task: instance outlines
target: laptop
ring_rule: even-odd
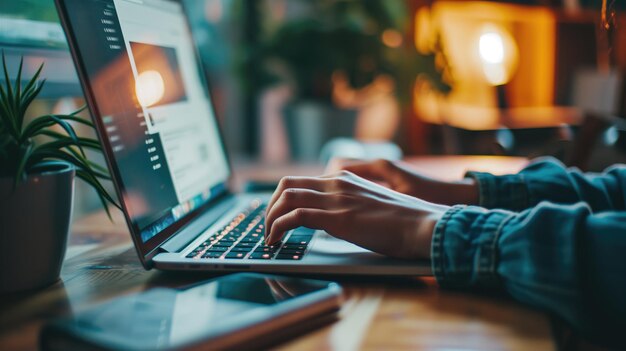
[[[232,172],[211,99],[184,10],[180,2],[161,0],[55,0],[85,95],[138,256],[146,269],[156,268],[162,270],[249,271],[279,273],[364,275],[431,275],[430,262],[391,259],[336,238],[323,231],[300,227],[287,233],[281,242],[273,246],[265,246],[263,237],[265,208],[271,194],[235,193],[231,186]]]

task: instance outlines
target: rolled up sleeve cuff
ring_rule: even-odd
[[[491,209],[507,209],[513,211],[521,211],[527,209],[530,205],[528,187],[522,174],[495,176],[489,173],[475,172],[467,172],[465,177],[475,179],[479,188],[479,206]]]
[[[440,285],[448,287],[486,287],[500,284],[497,274],[498,248],[498,239],[503,227],[510,218],[515,214],[507,211],[488,211],[483,208],[468,206],[454,206],[437,222],[433,234],[431,250],[431,263],[434,276]]]

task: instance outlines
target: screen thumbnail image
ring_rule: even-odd
[[[135,42],[130,42],[132,52],[137,70],[136,87],[135,86],[137,98],[140,104],[145,107],[155,107],[179,102],[186,101],[187,97],[179,64],[177,57],[175,48],[154,45],[150,44]]]

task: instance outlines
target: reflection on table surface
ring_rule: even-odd
[[[520,305],[508,299],[438,289],[435,280],[427,277],[410,279],[343,278],[338,280],[346,291],[346,299],[341,311],[340,321],[281,345],[280,350],[361,349],[463,349],[554,350],[555,346],[548,318],[544,314]],[[90,306],[96,302],[154,287],[181,286],[209,278],[215,275],[180,272],[170,273],[143,270],[138,260],[121,214],[115,211],[112,225],[104,213],[97,213],[79,220],[74,224],[70,250],[62,271],[62,281],[44,290],[13,296],[3,296],[0,302],[0,350],[30,350],[36,348],[37,336],[42,321]],[[489,170],[499,173],[513,173],[526,164],[526,159],[489,157],[420,157],[406,160],[429,175],[447,177],[460,177],[466,169]],[[281,176],[288,174],[318,174],[324,170],[320,165],[277,167],[257,167],[247,164],[238,175],[243,178],[248,175]]]

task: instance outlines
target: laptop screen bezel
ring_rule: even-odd
[[[201,61],[184,5],[181,1],[175,1],[167,0],[180,5],[186,29],[193,42],[194,59],[201,75],[200,80],[202,84],[204,93],[213,109],[219,143],[227,164],[227,178],[222,182],[217,184],[213,189],[218,189],[208,202],[195,209],[145,242],[142,241],[139,229],[133,221],[124,202],[120,200],[120,204],[135,247],[142,263],[147,270],[153,267],[152,258],[158,253],[161,246],[185,227],[214,205],[219,200],[231,193],[230,185],[233,177],[232,164],[225,145],[223,133],[212,96],[209,92],[210,85]],[[55,0],[60,20],[67,38],[69,48],[74,61],[83,92],[93,120],[99,141],[103,147],[103,153],[108,166],[118,199],[122,199],[125,191],[120,172],[115,161],[113,150],[105,132],[105,128],[99,108],[92,90],[86,68],[84,67],[82,58],[67,9],[66,0]]]

